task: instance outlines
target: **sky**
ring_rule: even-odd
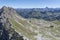
[[[0,7],[5,6],[7,6],[17,8],[43,8],[47,7],[52,8],[60,8],[60,0],[0,0]]]

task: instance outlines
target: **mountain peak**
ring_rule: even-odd
[[[7,6],[3,6],[3,8],[5,7]]]
[[[1,9],[2,12],[6,11],[5,12],[9,11],[9,8],[5,6],[4,5]]]
[[[9,7],[3,6],[2,9],[7,9]]]
[[[9,13],[10,14],[14,12],[15,14],[16,12],[13,8],[4,6],[1,8],[1,12],[4,13],[8,14]]]

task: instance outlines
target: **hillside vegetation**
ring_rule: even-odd
[[[4,18],[1,21],[4,24],[4,29],[6,29],[8,31],[8,33],[11,33],[10,37],[12,35],[12,32],[14,35],[13,37],[14,39],[13,40],[60,40],[60,21],[59,20],[55,20],[55,19],[52,21],[52,19],[51,20],[44,20],[45,19],[35,18],[39,16],[40,17],[42,15],[43,16],[44,15],[44,18],[45,16],[47,17],[50,16],[50,14],[48,14],[49,12],[47,12],[48,16],[46,16],[45,11],[44,14],[41,13],[40,15],[40,12],[37,11],[33,11],[33,12],[28,13],[30,18],[25,18],[20,15],[19,14],[15,9],[9,7],[4,7],[1,10],[3,9],[3,11],[0,12],[1,13],[1,18]],[[9,22],[9,24],[6,22],[7,21]],[[28,12],[31,11],[30,9]],[[59,15],[60,13],[58,13]],[[8,25],[10,25],[9,27]],[[10,30],[9,32],[8,30]],[[16,37],[16,35],[18,36]],[[29,15],[32,14],[32,15]],[[10,31],[12,31],[10,32]],[[55,14],[56,15],[56,14]],[[26,15],[27,16],[27,15]],[[33,16],[33,17],[32,16]],[[14,33],[13,32],[14,32]],[[16,34],[15,34],[16,33]],[[9,34],[8,34],[9,35]],[[12,40],[12,39],[11,39]]]

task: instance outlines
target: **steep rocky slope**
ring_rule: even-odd
[[[24,36],[22,36],[15,31],[16,30],[11,27],[13,27],[9,21],[9,16],[10,18],[12,14],[13,17],[13,12],[15,11],[11,8],[5,7],[5,6],[1,8],[0,11],[0,40],[24,40],[23,37]]]

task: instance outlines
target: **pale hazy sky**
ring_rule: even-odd
[[[48,7],[53,8],[60,7],[60,0],[0,0],[0,7],[5,6],[3,5],[12,7],[17,8],[41,8],[42,6],[42,8],[47,6]]]

